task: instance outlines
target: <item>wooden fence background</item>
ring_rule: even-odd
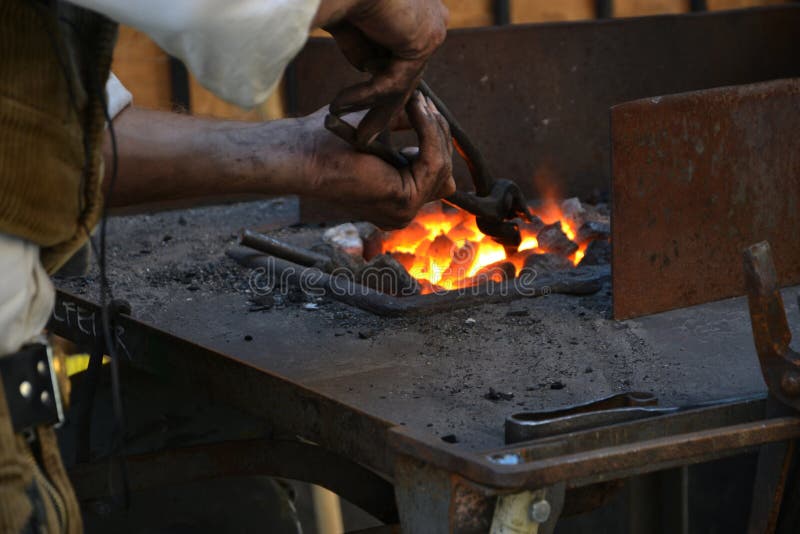
[[[146,35],[127,27],[122,27],[115,53],[113,67],[114,72],[133,94],[136,105],[156,109],[172,109],[169,58]],[[594,18],[596,13],[596,0],[509,0],[510,23],[521,23],[578,20]],[[283,117],[282,91],[278,90],[264,105],[252,110],[243,110],[219,99],[199,85],[195,79],[189,75],[189,92],[192,114],[247,120],[261,120]],[[450,27],[454,28],[492,25],[494,19],[493,0],[444,0],[450,11]],[[690,0],[614,0],[612,16],[623,17],[689,12],[692,8]],[[722,10],[781,4],[788,0],[706,0],[707,10]]]

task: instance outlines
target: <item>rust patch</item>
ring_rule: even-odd
[[[794,79],[715,89],[633,101],[612,108],[613,215],[612,219],[614,315],[619,320],[744,294],[744,282],[740,265],[741,250],[753,242],[767,240],[774,246],[780,284],[785,285],[800,283],[800,165],[800,79]]]

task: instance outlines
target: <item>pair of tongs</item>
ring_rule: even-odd
[[[478,228],[485,234],[491,237],[511,252],[515,252],[521,241],[519,227],[512,219],[519,218],[531,222],[531,215],[526,201],[518,185],[510,180],[495,180],[491,175],[485,160],[479,150],[472,142],[448,108],[435,94],[424,81],[420,81],[418,89],[422,94],[430,99],[449,124],[454,145],[457,151],[467,164],[475,187],[475,193],[458,191],[443,200],[475,215]],[[365,146],[357,143],[356,128],[334,114],[328,114],[324,123],[327,129],[359,150],[375,155],[398,169],[410,164],[407,158],[391,145],[375,140]]]

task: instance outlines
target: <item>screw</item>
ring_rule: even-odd
[[[798,376],[797,372],[789,370],[783,373],[781,380],[781,388],[786,395],[790,397],[797,397],[800,393],[800,376]]]
[[[544,499],[540,499],[531,503],[529,511],[530,519],[534,522],[540,524],[547,522],[550,516],[551,511],[551,507],[548,501]]]

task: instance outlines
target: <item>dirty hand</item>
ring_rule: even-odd
[[[309,187],[303,193],[333,201],[349,210],[353,215],[366,219],[385,229],[392,229],[406,226],[424,203],[452,194],[456,190],[452,174],[452,143],[448,124],[431,102],[418,93],[414,93],[406,107],[409,122],[419,138],[419,149],[404,151],[408,155],[414,155],[408,167],[397,169],[375,156],[360,152],[322,127],[327,110],[323,109],[303,119],[301,138],[307,162],[304,173],[309,179]]]
[[[419,82],[428,59],[445,39],[448,10],[440,0],[322,0],[315,22],[330,31],[347,59],[359,69],[372,73],[372,80],[344,89],[333,101],[330,111],[337,115],[365,109],[370,110],[360,123],[358,129],[359,142],[366,145],[388,126],[401,110]]]

